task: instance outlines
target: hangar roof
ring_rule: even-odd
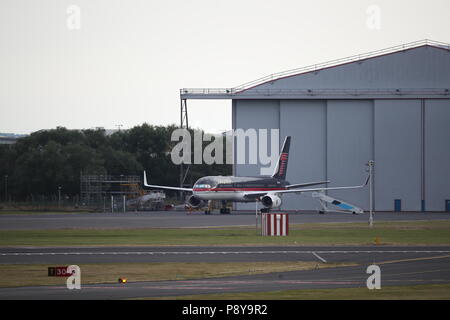
[[[184,88],[180,90],[180,99],[314,99],[333,98],[344,99],[379,98],[450,97],[450,44],[429,40],[423,40],[410,43],[308,66],[269,75],[232,88]]]

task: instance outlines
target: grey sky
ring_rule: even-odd
[[[153,124],[179,124],[179,89],[183,87],[232,87],[268,74],[427,38],[450,43],[450,0],[410,1],[368,1],[364,0],[340,1],[293,1],[277,0],[261,1],[209,0],[187,1],[126,1],[0,0],[0,132],[26,133],[40,129],[64,126],[70,128],[115,127],[120,123],[126,128],[146,122]],[[214,133],[231,128],[231,101],[189,101],[190,124]],[[70,30],[66,24],[70,16],[66,11],[71,4],[81,9],[80,30]],[[367,24],[369,15],[366,11],[371,4],[381,9],[380,29],[370,29]]]

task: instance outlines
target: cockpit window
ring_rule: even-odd
[[[193,186],[195,187],[193,188],[198,189],[209,189],[212,187],[208,184],[197,184]]]
[[[208,189],[213,188],[217,186],[217,183],[215,179],[211,177],[203,177],[199,179],[198,179],[194,185],[194,188],[197,189]]]

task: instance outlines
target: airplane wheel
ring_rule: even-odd
[[[324,214],[326,212],[319,210],[318,213],[320,214]]]

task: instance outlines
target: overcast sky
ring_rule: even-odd
[[[238,0],[128,1],[0,0],[0,132],[23,133],[59,126],[76,129],[99,127],[116,128],[119,124],[127,128],[147,122],[154,125],[178,124],[180,108],[179,89],[185,87],[210,88],[232,87],[268,74],[427,38],[450,43],[450,0],[410,1],[368,1],[364,0],[332,1]],[[213,133],[231,129],[231,101],[193,101],[188,101],[190,125]]]

